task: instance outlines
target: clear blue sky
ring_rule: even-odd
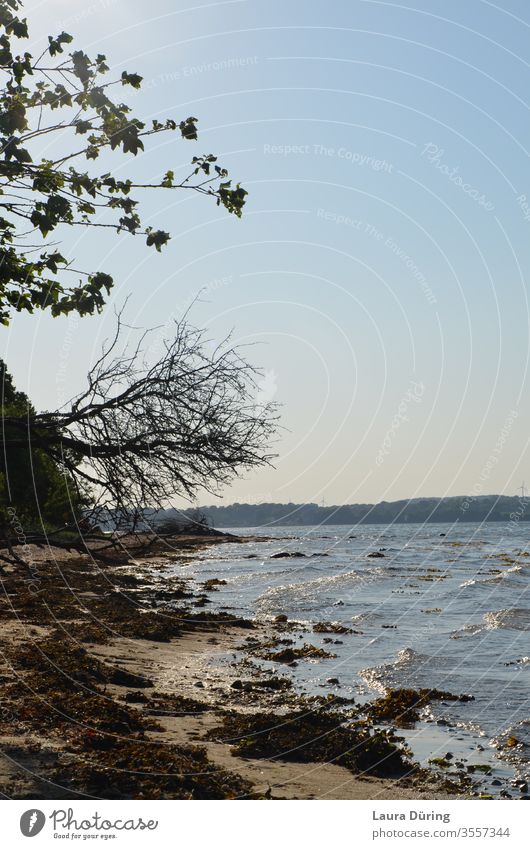
[[[32,0],[25,5],[37,40],[66,28],[88,52],[106,52],[115,71],[136,70],[146,78],[143,91],[128,97],[141,117],[197,115],[202,134],[195,146],[171,136],[158,138],[134,164],[144,177],[160,177],[169,167],[181,174],[193,153],[215,152],[250,191],[247,213],[240,222],[201,198],[179,194],[146,197],[144,212],[150,223],[171,231],[173,238],[161,257],[144,248],[143,241],[84,233],[68,237],[66,252],[83,264],[112,271],[117,281],[112,300],[119,306],[129,294],[128,317],[139,326],[158,325],[179,314],[203,286],[207,291],[191,318],[218,338],[233,328],[237,340],[260,343],[251,349],[251,359],[266,370],[262,392],[283,404],[277,467],[251,476],[224,492],[224,501],[377,501],[406,497],[504,491],[512,494],[525,476],[530,480],[528,363],[529,325],[527,273],[530,259],[530,210],[519,197],[530,193],[527,145],[530,9],[524,0],[441,0],[318,2],[243,0],[207,3],[167,0]],[[2,335],[5,355],[20,387],[28,390],[39,407],[53,407],[82,386],[83,375],[113,323],[111,305],[105,315],[73,324],[66,319],[18,317]],[[117,156],[108,165],[128,173]]]

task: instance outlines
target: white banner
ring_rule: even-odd
[[[525,805],[514,801],[413,801],[409,802],[361,801],[282,801],[277,804],[265,801],[57,801],[4,801],[2,808],[2,845],[8,848],[22,846],[99,845],[127,847],[177,847],[185,845],[199,849],[210,846],[219,849],[245,849],[270,843],[277,847],[302,846],[306,849],[318,849],[339,841],[344,848],[361,849],[368,847],[410,847],[463,846],[518,847],[528,846],[528,826],[525,822]]]

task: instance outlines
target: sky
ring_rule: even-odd
[[[157,137],[133,163],[115,154],[100,164],[117,175],[159,179],[169,167],[182,176],[192,156],[212,152],[250,192],[245,213],[240,221],[204,198],[183,193],[145,195],[142,206],[145,222],[170,231],[173,238],[160,256],[145,247],[144,240],[85,231],[66,233],[62,252],[81,266],[110,271],[117,281],[104,315],[84,319],[18,316],[2,334],[2,352],[18,384],[40,409],[54,409],[83,388],[85,374],[113,329],[114,311],[127,301],[126,318],[137,327],[168,326],[201,294],[189,317],[215,340],[231,332],[262,372],[259,396],[282,405],[276,465],[239,478],[216,502],[374,502],[412,497],[515,492],[530,475],[529,322],[527,273],[530,257],[530,188],[527,147],[530,10],[525,0],[427,0],[402,3],[373,0],[235,0],[195,3],[191,0],[29,0],[25,4],[35,48],[64,29],[89,53],[106,53],[113,74],[135,70],[145,78],[142,91],[127,95],[139,118],[199,118],[200,141],[191,144],[172,134]]]

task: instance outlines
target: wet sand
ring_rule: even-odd
[[[75,675],[66,669],[54,692],[32,682],[42,680],[27,671],[34,655],[65,638],[83,653],[83,667],[101,663],[104,670],[119,670],[122,681],[84,685],[86,692],[103,700],[103,715],[132,704],[139,717],[155,717],[157,726],[133,735],[134,741],[172,748],[204,747],[208,760],[208,772],[213,776],[229,774],[241,779],[241,788],[232,792],[230,798],[327,799],[426,799],[455,797],[434,781],[426,786],[425,775],[392,779],[354,773],[334,763],[299,763],[273,758],[246,758],[233,753],[232,744],[224,741],[219,717],[227,711],[266,712],[280,721],[288,703],[284,693],[249,687],[248,692],[232,685],[243,677],[261,679],[250,655],[238,651],[247,642],[268,644],[278,636],[279,625],[234,626],[203,614],[204,597],[186,597],[188,619],[181,621],[179,634],[163,640],[128,635],[128,619],[113,617],[105,607],[105,619],[90,613],[90,604],[104,594],[108,584],[132,603],[133,591],[141,594],[141,605],[165,592],[166,578],[156,579],[156,572],[167,563],[183,558],[220,539],[196,538],[174,540],[164,549],[153,545],[152,557],[139,556],[129,547],[126,565],[106,566],[95,564],[91,555],[50,548],[25,547],[19,556],[31,559],[31,569],[42,583],[39,600],[49,613],[41,623],[26,591],[28,579],[21,564],[4,562],[2,616],[0,621],[1,681],[3,692],[0,732],[0,793],[5,798],[63,798],[72,792],[80,797],[99,795],[70,785],[63,778],[78,760],[97,762],[98,752],[79,749],[78,734],[88,730],[90,745],[95,733],[88,718],[59,710],[53,722],[54,704],[78,686]],[[36,701],[52,711],[52,724],[43,729],[38,712],[25,716],[26,700]],[[190,709],[155,709],[173,697],[190,701]],[[76,586],[76,570],[85,575],[82,591]],[[148,686],[134,687],[135,677],[148,679]],[[92,640],[86,626],[94,621],[96,629]],[[105,640],[97,640],[98,628],[108,631]],[[125,790],[122,795],[117,777],[116,797],[129,798]],[[131,607],[130,617],[146,615]],[[289,691],[291,709],[297,697]],[[83,639],[77,639],[81,625],[85,630]],[[282,667],[277,674],[288,675],[288,669]],[[96,726],[98,741],[103,726]],[[161,798],[181,798],[168,793]]]
[[[346,768],[337,765],[316,763],[300,764],[271,760],[242,758],[230,753],[230,745],[202,740],[204,733],[219,724],[216,709],[220,705],[229,709],[251,710],[250,705],[241,702],[241,694],[230,687],[235,675],[222,663],[242,642],[243,634],[240,629],[228,628],[220,635],[216,635],[217,646],[212,646],[209,634],[185,635],[174,644],[158,646],[149,641],[114,640],[107,646],[93,646],[96,655],[134,672],[148,676],[153,680],[157,691],[175,692],[175,688],[184,695],[200,698],[212,706],[212,711],[162,719],[164,730],[156,737],[168,742],[196,744],[200,739],[213,763],[237,773],[250,781],[258,792],[271,792],[274,798],[293,799],[418,799],[434,798],[427,792],[423,792],[394,780],[352,775]],[[263,694],[257,703],[252,703],[252,710],[271,710],[270,702]],[[265,641],[270,636],[264,628],[260,634]],[[436,798],[449,798],[449,794],[439,794]],[[197,688],[197,682],[204,683],[204,688]]]

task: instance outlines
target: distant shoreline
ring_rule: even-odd
[[[435,498],[421,498],[389,502],[383,501],[376,504],[357,504],[324,506],[313,503],[237,503],[225,506],[204,506],[199,509],[212,527],[221,528],[340,525],[353,527],[359,525],[484,523],[482,522],[515,523],[530,521],[530,499],[526,496],[474,495]],[[162,511],[165,517],[186,515],[186,511],[172,510]]]
[[[380,520],[362,521],[357,522],[358,525],[376,525],[387,526],[391,524],[423,525],[427,524],[440,525],[453,525],[458,522],[468,524],[496,523],[501,524],[512,521],[510,519],[496,518],[486,518],[482,520],[470,520],[472,519],[459,520],[455,519],[437,520],[412,521],[400,519],[389,521]],[[309,523],[282,521],[276,521],[269,523],[264,523],[264,526],[272,528],[277,527],[310,527],[314,525],[324,525],[328,527],[351,527],[351,523],[330,521],[322,521],[314,523]],[[249,529],[263,527],[258,524],[227,523],[223,525],[215,526],[216,530],[248,528]],[[529,517],[519,520],[526,522],[530,521],[530,515]]]

